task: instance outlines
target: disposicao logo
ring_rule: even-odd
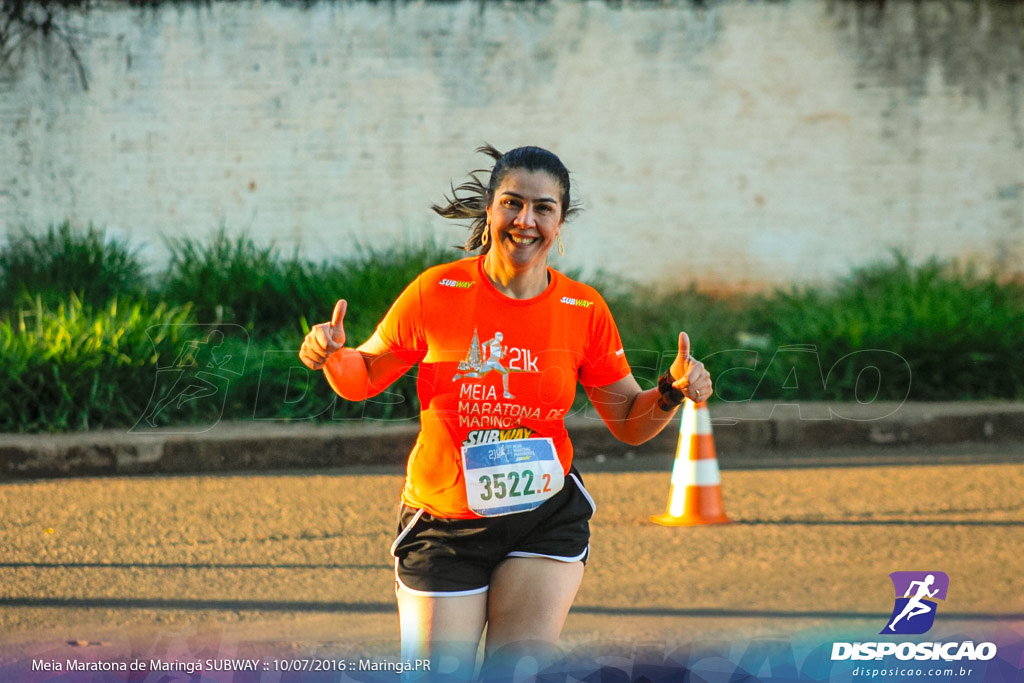
[[[945,573],[936,571],[900,571],[889,574],[895,590],[895,602],[892,614],[880,634],[894,634],[911,635],[924,634],[933,627],[937,609],[937,600],[946,600],[949,584],[949,578]]]
[[[893,611],[880,635],[917,635],[926,633],[934,624],[937,608],[937,600],[946,600],[950,580],[945,573],[936,571],[901,571],[890,574],[895,592]],[[894,657],[902,661],[985,661],[993,659],[997,654],[996,644],[989,642],[975,643],[971,641],[948,641],[938,642],[833,642],[831,661],[852,660],[856,661],[881,660],[887,657]]]

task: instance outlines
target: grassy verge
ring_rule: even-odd
[[[52,307],[44,306],[41,296],[25,305],[16,314],[0,321],[0,350],[4,359],[4,368],[0,380],[0,391],[6,399],[0,403],[0,431],[12,432],[80,430],[93,428],[129,426],[135,422],[145,409],[149,394],[139,390],[140,382],[154,373],[160,347],[177,345],[190,317],[189,308],[171,308],[161,303],[151,307],[140,301],[125,303],[113,299],[100,309],[87,306],[72,293],[66,302]]]
[[[0,379],[0,432],[62,431],[106,427],[132,429],[211,424],[219,420],[397,420],[417,415],[414,372],[373,401],[355,405],[336,398],[319,375],[303,368],[295,355],[309,324],[327,318],[338,295],[351,300],[346,323],[351,339],[365,339],[398,294],[424,267],[462,256],[458,250],[430,243],[384,250],[361,249],[350,258],[317,263],[280,255],[275,248],[221,232],[206,242],[185,240],[169,243],[173,255],[165,272],[146,275],[131,249],[93,229],[77,232],[65,223],[40,238],[22,234],[0,252],[0,344],[6,364]],[[706,361],[716,380],[716,400],[841,400],[845,401],[906,400],[1021,399],[1024,391],[1024,284],[974,272],[971,266],[934,260],[916,265],[897,252],[826,287],[798,288],[752,296],[716,297],[693,286],[667,293],[606,277],[594,278],[616,317],[630,363],[643,386],[651,386],[674,356],[678,331],[687,330],[694,342],[694,354]]]

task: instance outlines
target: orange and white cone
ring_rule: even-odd
[[[721,480],[713,438],[711,420],[705,402],[697,403],[685,400],[680,426],[680,436],[672,472],[668,509],[664,515],[650,517],[653,522],[668,526],[683,526],[725,523],[731,522],[725,513],[721,487]]]

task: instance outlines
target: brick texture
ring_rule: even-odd
[[[560,154],[572,171],[584,212],[566,229],[564,267],[606,270],[645,281],[747,289],[831,279],[900,247],[915,258],[957,256],[1020,274],[1024,257],[1024,62],[1020,37],[1024,8],[1018,3],[793,3],[633,4],[592,2],[484,3],[464,1],[433,3],[316,3],[307,8],[269,3],[166,4],[156,8],[101,7],[72,20],[90,85],[85,89],[59,45],[29,41],[0,72],[0,223],[37,230],[68,218],[131,240],[154,265],[167,258],[162,236],[206,237],[221,226],[315,259],[352,252],[355,244],[376,245],[433,237],[448,245],[462,242],[463,229],[434,216],[427,207],[485,159],[472,150],[485,140],[503,148],[524,144],[546,145]]]

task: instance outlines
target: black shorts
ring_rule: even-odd
[[[403,504],[399,510],[398,535],[390,551],[396,559],[396,580],[402,588],[416,594],[431,596],[455,596],[482,593],[488,589],[491,575],[499,563],[507,557],[543,557],[565,562],[586,561],[589,550],[589,521],[595,510],[593,501],[583,484],[574,467],[567,476],[562,490],[534,510],[502,516],[473,519],[453,519],[438,517]]]

